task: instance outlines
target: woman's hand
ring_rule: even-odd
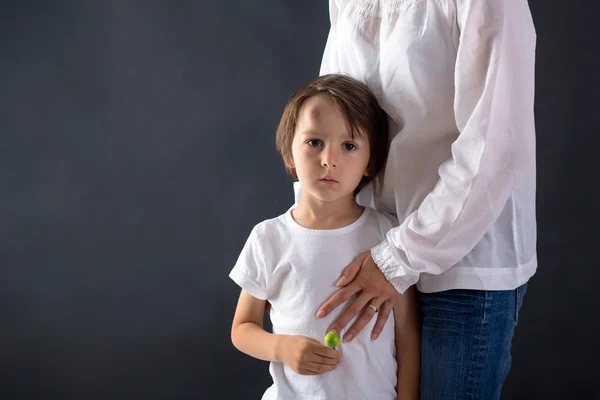
[[[388,317],[400,295],[388,281],[373,260],[370,251],[362,254],[346,268],[341,279],[335,284],[343,287],[329,298],[318,311],[317,318],[323,318],[337,307],[350,299],[353,295],[358,294],[357,298],[350,302],[347,308],[328,329],[341,332],[344,328],[355,316],[360,315],[350,329],[344,334],[343,341],[350,341],[360,332],[376,313],[378,314],[376,323],[371,334],[373,340],[377,338],[383,329]]]

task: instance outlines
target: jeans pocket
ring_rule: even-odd
[[[519,314],[521,307],[523,303],[523,299],[527,288],[527,283],[525,283],[525,284],[515,289],[515,321],[517,324],[519,321]]]

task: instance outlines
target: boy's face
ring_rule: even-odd
[[[326,95],[317,95],[306,100],[299,112],[297,125],[292,145],[292,160],[287,161],[288,167],[294,168],[302,187],[303,196],[308,195],[322,201],[332,202],[352,195],[366,172],[370,156],[370,149],[368,139],[357,136],[352,138],[350,127],[341,111],[333,99]]]

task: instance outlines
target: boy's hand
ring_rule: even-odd
[[[303,336],[284,336],[280,344],[281,361],[286,364],[297,373],[303,375],[316,375],[331,371],[336,368],[340,360],[340,352],[327,347],[317,341],[317,340]]]

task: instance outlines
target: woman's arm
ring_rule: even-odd
[[[373,332],[376,337],[382,330],[397,295],[416,283],[422,273],[438,275],[448,270],[466,256],[484,236],[500,215],[517,181],[529,179],[535,169],[534,74],[536,35],[527,0],[501,1],[457,0],[456,28],[460,32],[454,76],[455,90],[454,113],[459,135],[451,147],[452,158],[443,163],[439,169],[440,180],[416,210],[397,227],[389,231],[385,240],[347,268],[340,286],[345,286],[326,301],[317,315],[323,317],[356,294],[360,293],[340,315],[331,327],[340,331],[357,315],[362,314],[344,336],[356,337],[373,315],[364,314],[364,306],[374,299],[382,303]]]
[[[502,1],[456,0],[456,27],[460,33],[455,66],[454,114],[459,135],[451,147],[452,157],[439,167],[439,182],[413,213],[388,233],[385,241],[371,250],[373,260],[400,294],[418,280],[421,273],[437,275],[446,271],[466,256],[484,236],[501,214],[518,181],[529,179],[535,169],[534,83],[536,34],[527,0]]]
[[[305,375],[315,375],[334,370],[340,360],[340,353],[325,346],[314,339],[302,336],[270,334],[263,329],[263,323],[266,300],[257,299],[242,289],[238,302],[232,326],[231,336],[232,342],[237,349],[257,359],[268,361],[285,363],[297,373]]]
[[[416,291],[414,286],[405,291],[394,307],[396,355],[398,368],[397,397],[398,400],[419,400],[420,390],[421,326]]]

